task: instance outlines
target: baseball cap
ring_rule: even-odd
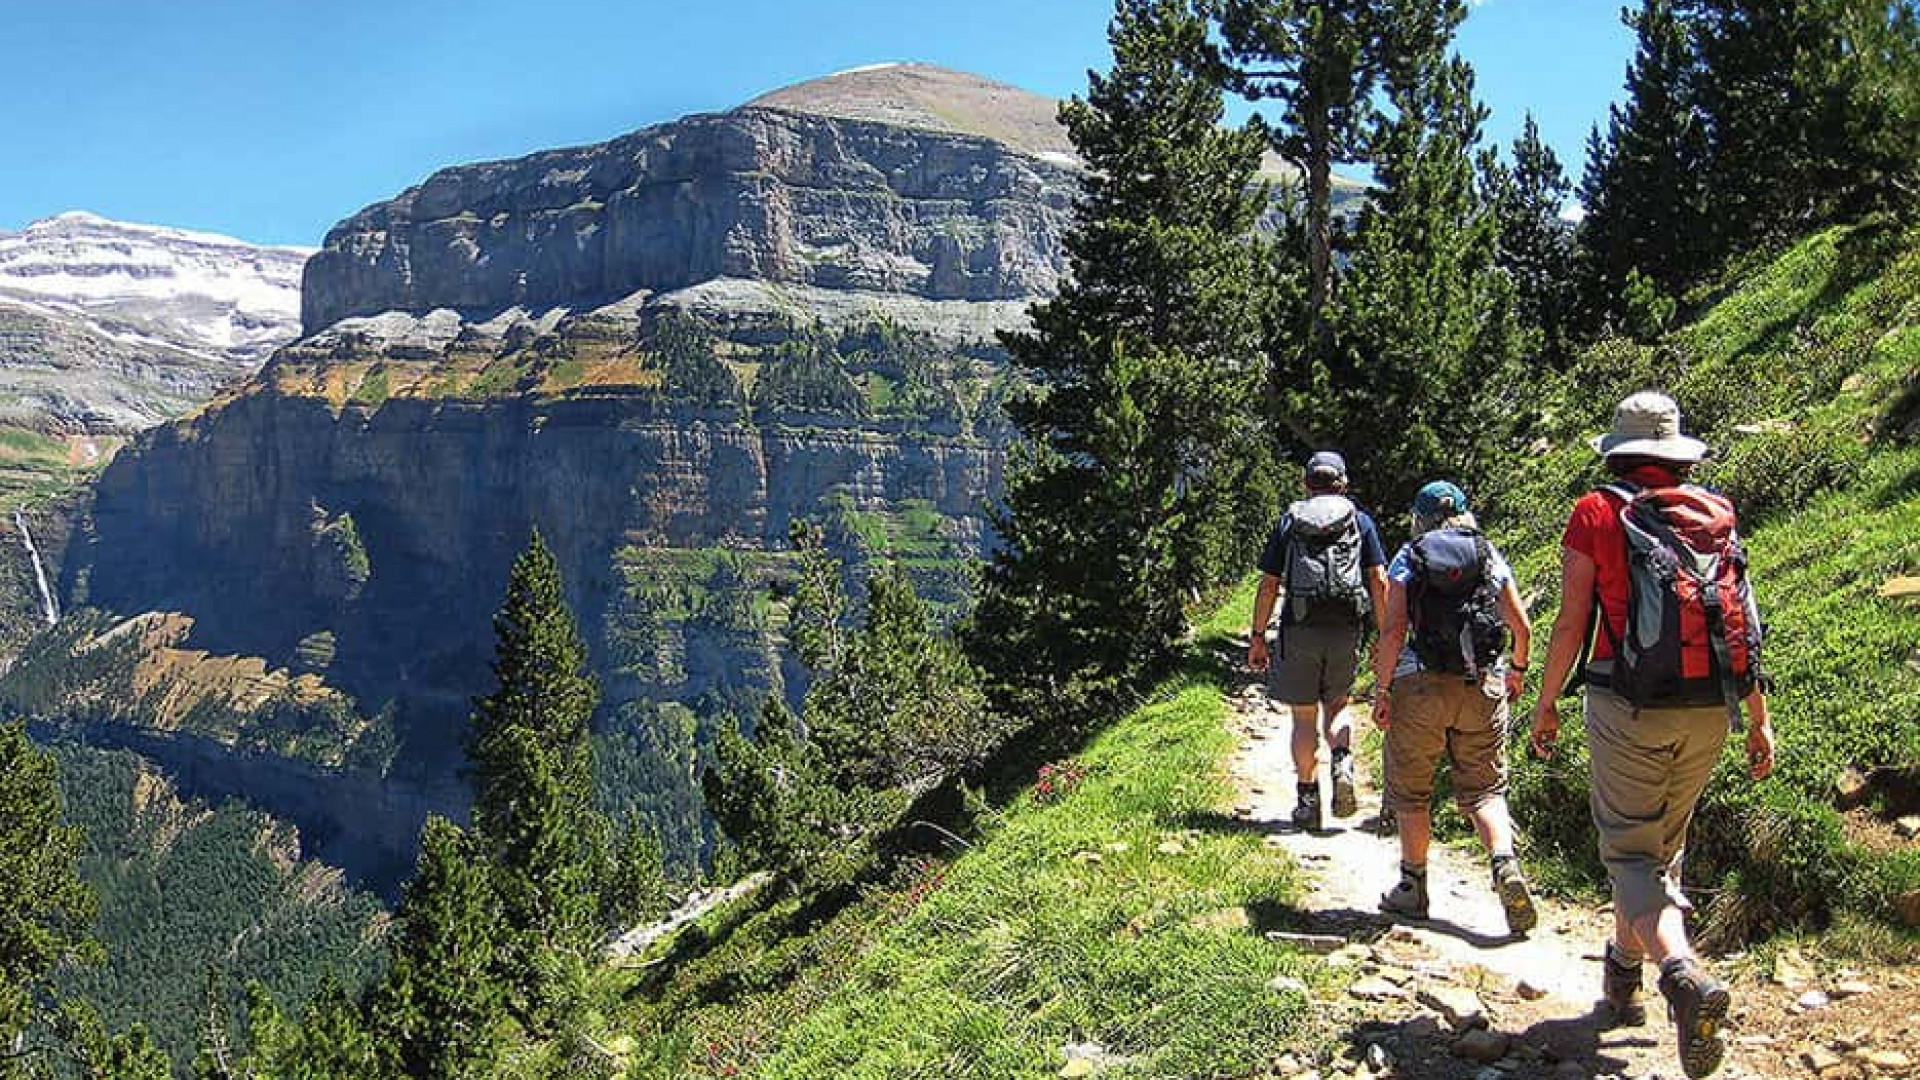
[[[1447,481],[1433,481],[1422,487],[1413,500],[1413,512],[1420,517],[1449,516],[1466,512],[1469,508],[1467,496],[1457,485]]]
[[[1313,478],[1325,478],[1335,482],[1345,481],[1347,477],[1347,468],[1344,459],[1339,453],[1331,451],[1321,451],[1313,454],[1306,463],[1306,473]]]

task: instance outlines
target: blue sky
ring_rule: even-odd
[[[976,72],[1058,97],[1083,89],[1086,69],[1105,66],[1108,0],[979,0],[914,6],[891,0],[554,0],[517,4],[487,0],[0,0],[7,59],[0,96],[0,230],[68,209],[88,209],[111,217],[223,232],[264,243],[318,244],[329,225],[372,201],[387,198],[442,166],[597,140],[690,112],[723,110],[775,87],[845,68],[882,61],[924,61]],[[1507,143],[1530,108],[1571,171],[1577,174],[1586,131],[1618,92],[1631,45],[1614,0],[1480,0],[1459,39],[1493,111],[1488,136]]]

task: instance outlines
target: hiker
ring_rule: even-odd
[[[1365,636],[1385,592],[1384,550],[1374,521],[1347,496],[1347,467],[1340,454],[1325,450],[1310,456],[1303,474],[1307,497],[1290,505],[1269,536],[1257,565],[1262,572],[1254,609],[1247,662],[1255,672],[1269,672],[1269,696],[1289,709],[1292,723],[1291,749],[1298,782],[1292,824],[1304,830],[1320,830],[1324,823],[1318,778],[1321,726],[1331,751],[1331,810],[1342,818],[1356,813],[1351,721],[1347,707]],[[1266,633],[1278,600],[1284,597],[1276,656],[1270,656]]]
[[[1505,749],[1510,703],[1519,697],[1529,654],[1531,627],[1511,571],[1503,556],[1480,531],[1463,491],[1453,483],[1438,480],[1421,487],[1413,503],[1413,539],[1397,552],[1387,571],[1389,581],[1375,656],[1374,717],[1384,731],[1385,805],[1399,817],[1400,881],[1379,900],[1382,912],[1425,919],[1430,911],[1426,872],[1435,766],[1443,753],[1451,764],[1455,803],[1472,822],[1491,859],[1491,880],[1511,932],[1522,936],[1534,927],[1538,916],[1514,849],[1512,824],[1506,801],[1507,777]],[[1512,661],[1501,658],[1509,633],[1512,639]]]
[[[1561,605],[1547,653],[1531,741],[1535,754],[1550,758],[1561,723],[1555,699],[1586,653],[1583,717],[1591,764],[1591,811],[1612,890],[1615,927],[1603,960],[1603,997],[1621,1023],[1643,1023],[1642,964],[1649,958],[1659,965],[1659,987],[1678,1030],[1680,1059],[1689,1077],[1704,1077],[1718,1067],[1725,1048],[1718,1029],[1731,1004],[1728,989],[1700,964],[1686,937],[1680,875],[1686,828],[1744,701],[1748,713],[1746,745],[1751,776],[1763,779],[1773,768],[1774,743],[1759,661],[1761,624],[1752,600],[1731,503],[1687,482],[1688,471],[1707,455],[1706,444],[1682,434],[1678,404],[1664,395],[1643,391],[1618,404],[1611,431],[1594,442],[1614,480],[1576,501],[1564,533]]]

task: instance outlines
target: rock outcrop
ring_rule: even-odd
[[[983,135],[802,112],[806,98],[777,94],[728,113],[689,117],[600,144],[442,170],[394,200],[368,208],[336,226],[306,270],[301,303],[305,331],[314,333],[344,318],[397,309],[421,314],[436,308],[490,313],[512,306],[537,308],[682,288],[721,277],[969,302],[1019,300],[1050,293],[1065,265],[1060,245],[1074,195],[1074,159],[1054,150],[1039,157]],[[843,75],[843,99],[871,99],[878,72]],[[1051,103],[1001,86],[997,97],[1023,118]],[[979,93],[996,83],[918,68],[941,85]]]

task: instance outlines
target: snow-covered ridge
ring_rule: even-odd
[[[18,233],[0,232],[0,290],[77,304],[134,298],[167,299],[190,295],[234,304],[238,308],[266,315],[297,315],[300,271],[312,248],[258,247],[230,237],[165,227],[115,222],[83,211],[72,211],[31,224]]]
[[[20,232],[0,232],[0,299],[82,317],[109,336],[126,341],[131,333],[191,352],[227,360],[260,358],[297,334],[301,270],[313,249],[256,246],[231,237],[168,227],[117,222],[83,211],[72,211],[33,223]]]
[[[275,349],[298,336],[302,271],[312,249],[256,246],[232,237],[168,227],[117,222],[82,210],[35,222],[18,232],[0,231],[0,424],[122,432],[148,426],[204,401],[226,383],[255,371]]]

